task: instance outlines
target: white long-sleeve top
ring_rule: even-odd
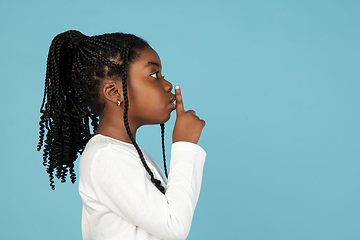
[[[172,145],[171,153],[170,172],[168,180],[159,166],[146,152],[142,150],[146,161],[156,179],[160,180],[167,190],[164,196],[153,184],[141,161],[135,148],[132,144],[127,143],[108,137],[99,134],[90,139],[80,159],[79,168],[79,192],[83,201],[82,224],[83,240],[117,240],[124,239],[128,240],[137,239],[145,240],[150,239],[185,239],[189,233],[193,215],[200,191],[203,169],[206,153],[200,146],[187,142],[177,142]]]

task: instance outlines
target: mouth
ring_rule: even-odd
[[[175,95],[174,95],[171,100],[170,103],[173,109],[177,108],[176,107],[175,102],[174,104],[175,100],[176,100]]]

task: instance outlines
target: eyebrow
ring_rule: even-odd
[[[144,69],[145,68],[149,66],[154,65],[158,67],[160,67],[159,63],[153,62],[149,62],[145,65]]]

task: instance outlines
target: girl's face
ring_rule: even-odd
[[[173,85],[164,78],[161,73],[161,62],[157,53],[152,48],[148,47],[141,51],[141,54],[139,58],[136,62],[130,64],[128,68],[128,86],[129,108],[129,123],[137,126],[138,127],[148,124],[157,124],[166,122],[170,118],[170,114],[175,108],[175,95],[171,92]]]

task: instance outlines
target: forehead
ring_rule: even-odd
[[[133,63],[131,67],[138,68],[145,68],[154,65],[158,65],[161,69],[161,61],[158,55],[155,50],[154,50],[150,47],[146,47],[141,51],[139,59],[135,62]]]

